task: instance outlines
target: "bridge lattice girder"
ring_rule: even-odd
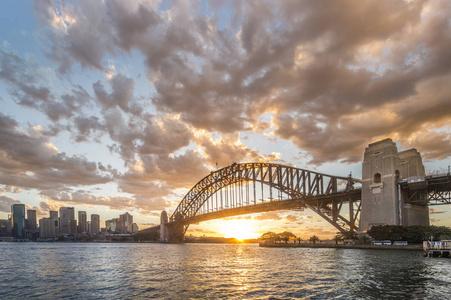
[[[263,205],[267,207],[273,203],[276,210],[281,202],[287,199],[272,199],[272,188],[286,195],[290,201],[297,201],[300,207],[308,207],[325,219],[343,233],[358,230],[358,221],[360,210],[360,190],[354,190],[354,183],[360,183],[360,180],[348,177],[333,176],[285,165],[268,163],[236,163],[219,170],[212,172],[201,180],[187,193],[170,218],[170,222],[185,223],[185,231],[189,224],[197,222],[202,219],[208,219],[208,214],[228,209],[230,214],[239,214],[246,206],[250,209],[255,208],[252,212],[262,211]],[[205,212],[205,205],[211,197],[223,189],[236,186],[240,188],[246,185],[251,187],[252,199],[238,198],[234,208],[215,207]],[[269,200],[262,199],[257,202],[256,191],[257,184],[267,186],[271,195]],[[349,205],[349,209],[346,213],[342,213],[342,207],[345,203]]]
[[[402,192],[405,193],[405,202],[418,205],[428,205],[432,206],[437,205],[447,205],[451,204],[451,174],[446,174],[431,175],[424,177],[413,177],[412,179],[408,178],[400,182]]]

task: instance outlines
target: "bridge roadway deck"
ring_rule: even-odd
[[[258,213],[281,210],[293,210],[306,208],[306,205],[317,205],[319,201],[323,204],[329,204],[335,201],[341,202],[345,202],[350,200],[357,201],[361,199],[361,189],[355,189],[347,192],[340,192],[332,194],[307,197],[308,198],[283,200],[267,201],[260,203],[231,208],[227,208],[217,211],[197,215],[192,218],[187,219],[182,222],[185,224],[194,224],[205,221],[247,214]]]
[[[423,205],[440,205],[451,204],[451,174],[439,174],[422,177],[413,177],[401,180],[399,184],[400,184],[402,190],[407,193],[406,203],[409,203]]]
[[[361,198],[361,189],[359,188],[346,192],[341,192],[325,195],[313,196],[301,199],[277,200],[278,201],[265,202],[253,205],[249,205],[233,208],[229,208],[204,214],[198,215],[190,219],[184,220],[183,224],[196,224],[204,221],[246,214],[267,212],[281,210],[289,210],[302,209],[306,208],[306,205],[316,206],[319,202],[323,204],[329,204],[335,201],[340,202],[345,202],[350,200],[355,201],[359,201]],[[139,231],[139,234],[144,235],[153,232],[159,231],[160,225],[158,225]]]

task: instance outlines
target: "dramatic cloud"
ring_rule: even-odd
[[[20,202],[9,197],[0,195],[0,212],[5,212],[10,213],[11,211],[11,207],[13,204],[17,204],[20,203]]]
[[[16,121],[9,117],[0,113],[0,184],[19,187],[43,189],[58,189],[67,186],[92,185],[105,183],[112,180],[111,174],[104,174],[99,170],[97,164],[89,161],[85,158],[80,156],[69,156],[64,153],[59,152],[57,148],[44,136],[40,135],[39,129],[31,128],[29,133],[22,132]]]
[[[198,128],[228,133],[254,128],[260,115],[266,112],[276,112],[274,134],[282,138],[291,140],[302,149],[309,152],[314,163],[337,160],[356,161],[360,158],[362,147],[371,140],[391,135],[400,139],[406,145],[418,131],[423,132],[425,127],[438,127],[438,114],[442,122],[450,120],[449,97],[445,89],[441,96],[434,92],[445,86],[451,71],[451,61],[447,52],[451,44],[449,20],[451,8],[447,1],[388,1],[336,1],[326,4],[321,1],[286,1],[262,3],[258,1],[235,2],[232,6],[211,4],[216,11],[230,9],[233,17],[225,27],[219,26],[219,14],[204,17],[198,6],[176,2],[166,11],[159,11],[155,5],[139,1],[130,5],[120,1],[109,1],[101,4],[84,1],[78,6],[55,7],[52,3],[40,2],[37,6],[38,15],[52,28],[53,56],[65,70],[76,61],[85,66],[104,69],[104,57],[138,49],[146,58],[150,83],[157,91],[152,103],[161,111],[179,114],[182,120]],[[122,77],[112,79],[112,94],[107,93],[99,81],[94,86],[98,100],[105,108],[116,105],[127,112],[133,80]],[[435,149],[425,149],[430,157],[442,158],[446,155]],[[368,116],[375,117],[374,122],[361,124]],[[449,137],[441,136],[444,142],[450,142]],[[61,53],[69,57],[62,60]]]
[[[16,47],[0,49],[1,102],[11,106],[7,111],[12,117],[0,114],[0,184],[6,188],[35,189],[56,203],[98,204],[114,209],[134,206],[146,211],[172,207],[185,191],[214,169],[236,162],[251,161],[288,161],[285,149],[266,151],[268,141],[281,148],[289,144],[290,151],[302,153],[301,164],[335,162],[348,163],[361,161],[363,148],[370,142],[387,137],[400,141],[401,147],[416,147],[426,159],[447,159],[451,153],[451,92],[448,86],[451,79],[451,3],[445,0],[316,1],[298,0],[274,1],[173,1],[167,6],[165,2],[144,0],[130,1],[60,1],[45,0],[33,2],[38,24],[37,35],[42,52],[25,54]],[[120,196],[97,196],[88,186],[110,183]],[[21,111],[35,110],[45,121],[32,126]],[[302,222],[293,215],[282,216],[267,214],[271,218],[280,218],[291,223]],[[68,155],[59,148],[69,149],[80,155]],[[104,189],[111,195],[110,185]]]

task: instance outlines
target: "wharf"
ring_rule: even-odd
[[[425,241],[423,242],[423,246],[424,256],[429,257],[445,257],[450,258],[451,256],[451,240],[446,240],[442,241]]]
[[[416,245],[418,244],[402,246],[393,245],[387,246],[389,245],[383,245],[379,246],[377,245],[357,244],[351,245],[353,244],[345,244],[315,243],[317,244],[309,243],[260,243],[259,245],[260,247],[279,248],[326,248],[349,249],[360,249],[383,250],[400,250],[419,251],[423,250],[422,245]]]

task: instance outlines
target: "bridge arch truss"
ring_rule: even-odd
[[[280,164],[268,163],[236,163],[213,172],[199,181],[184,197],[170,218],[170,223],[184,225],[185,232],[190,224],[211,219],[242,214],[285,209],[301,209],[308,208],[312,210],[343,233],[358,231],[361,202],[360,180],[349,177],[334,176],[320,173]]]

